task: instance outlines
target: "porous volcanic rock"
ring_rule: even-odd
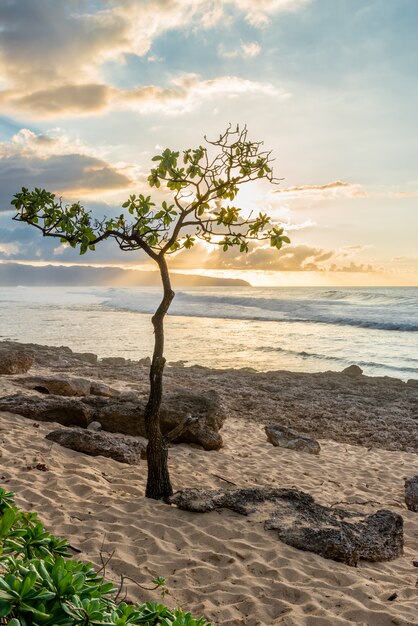
[[[410,477],[405,480],[405,500],[407,507],[410,511],[418,512],[418,474]]]
[[[47,395],[42,397],[17,394],[0,398],[0,411],[4,411],[21,415],[30,419],[37,421],[54,421],[66,426],[78,426],[86,428],[93,419],[93,412],[91,408],[80,400],[64,397]]]
[[[80,377],[54,376],[31,376],[15,380],[26,387],[43,393],[70,397],[74,396],[78,397],[90,395],[91,381]]]
[[[140,441],[124,437],[118,437],[103,433],[89,430],[69,429],[57,429],[46,435],[46,439],[54,442],[64,447],[92,456],[102,456],[111,458],[122,463],[133,465],[138,464],[141,458],[144,458],[146,444]]]
[[[314,439],[305,435],[300,434],[286,427],[275,424],[271,424],[264,427],[267,435],[267,439],[275,446],[308,453],[316,455],[320,454],[320,444]]]
[[[55,421],[66,426],[74,425],[86,428],[90,422],[99,421],[105,431],[146,437],[144,415],[146,400],[138,395],[136,402],[126,402],[119,399],[96,396],[83,397],[79,399],[53,395],[35,396],[17,394],[0,398],[0,410],[19,414],[34,420],[45,421]],[[167,434],[179,425],[189,415],[199,418],[186,426],[184,430],[174,439],[174,443],[195,443],[207,450],[217,450],[224,444],[219,431],[225,418],[218,394],[208,391],[205,396],[184,391],[166,394],[160,412],[160,423],[163,434]]]
[[[34,362],[34,356],[28,351],[18,347],[15,347],[6,343],[0,343],[0,374],[5,375],[21,374],[27,372]]]
[[[167,434],[176,427],[188,415],[200,418],[186,427],[178,437],[174,439],[174,443],[194,443],[200,445],[206,450],[216,450],[222,447],[223,441],[219,431],[225,419],[225,413],[220,401],[217,391],[209,390],[204,395],[182,390],[165,394],[160,411],[160,424],[163,434]],[[146,436],[145,422],[143,418],[146,404],[144,397],[138,396],[134,403],[129,395],[129,401],[124,401],[116,397],[103,403],[103,398],[86,398],[85,402],[94,408],[94,419],[100,422],[104,430],[111,432],[119,432],[132,435]]]
[[[388,510],[380,510],[370,515],[327,507],[317,504],[309,494],[295,489],[284,489],[255,487],[222,490],[190,489],[177,492],[168,501],[181,509],[200,513],[222,508],[226,508],[243,515],[251,515],[257,512],[257,520],[264,512],[267,518],[264,523],[264,529],[276,532],[280,540],[293,547],[313,552],[323,557],[355,566],[359,560],[376,561],[388,561],[403,555],[403,518],[398,514]]]

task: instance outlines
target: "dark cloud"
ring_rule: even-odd
[[[11,210],[10,202],[14,194],[24,186],[30,188],[39,186],[60,194],[67,192],[82,192],[105,191],[129,187],[133,183],[128,177],[106,162],[98,158],[82,154],[70,154],[52,155],[45,157],[16,153],[9,156],[0,157],[0,210]]]
[[[99,84],[85,84],[81,85],[64,85],[34,92],[28,94],[14,99],[14,104],[22,108],[30,110],[42,116],[47,116],[57,114],[71,114],[97,112],[106,107],[108,103],[111,91],[107,86]]]

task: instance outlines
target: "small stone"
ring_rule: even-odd
[[[358,366],[354,364],[342,370],[342,374],[352,377],[358,377],[362,375],[363,374],[363,370]]]
[[[405,502],[409,510],[414,512],[418,512],[418,474],[410,477],[405,480]]]
[[[315,440],[305,435],[300,434],[284,426],[273,424],[265,426],[265,430],[268,440],[275,446],[312,454],[317,455],[320,453],[320,444]]]
[[[87,427],[87,430],[91,431],[95,431],[97,432],[102,430],[102,426],[100,422],[96,421],[92,421]]]

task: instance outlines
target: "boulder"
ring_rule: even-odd
[[[118,437],[100,432],[96,432],[88,430],[70,429],[58,429],[49,433],[45,438],[64,447],[92,456],[104,456],[126,464],[134,465],[139,463],[145,452],[146,445],[143,442],[124,437]]]
[[[96,421],[92,421],[87,427],[87,430],[94,431],[100,431],[102,430],[102,426],[100,422]]]
[[[146,433],[144,417],[146,399],[138,396],[135,402],[100,396],[89,396],[80,399],[45,395],[41,397],[18,394],[0,398],[0,410],[19,414],[37,421],[55,421],[66,426],[75,425],[86,428],[91,421],[99,421],[105,431],[145,437]],[[217,450],[224,444],[219,431],[222,426],[225,416],[218,394],[214,391],[202,396],[184,390],[180,392],[166,394],[160,413],[160,423],[163,434],[167,434],[184,422],[186,416],[190,415],[199,419],[187,421],[187,425],[173,441],[177,443],[194,443],[200,445],[206,450]]]
[[[110,366],[120,366],[124,365],[128,362],[125,358],[121,357],[102,357],[104,358],[100,359],[100,363],[103,365]]]
[[[320,454],[320,445],[316,440],[305,435],[300,434],[284,426],[273,424],[265,426],[265,430],[269,442],[276,446],[289,449],[308,453],[316,455]]]
[[[418,512],[418,474],[410,477],[405,480],[405,500],[407,507],[410,511]]]
[[[71,398],[67,398],[56,396],[47,396],[41,397],[16,394],[17,395],[7,396],[0,398],[0,411],[4,411],[21,415],[35,421],[57,422],[66,426],[79,426],[85,428],[93,419],[93,412],[91,408],[79,400]]]
[[[83,362],[93,365],[97,365],[98,361],[98,357],[95,353],[85,352],[82,353],[74,352],[74,357]]]
[[[170,433],[188,414],[199,419],[189,424],[174,441],[174,443],[194,443],[200,445],[206,450],[217,450],[223,446],[223,441],[219,431],[223,424],[226,415],[216,391],[208,391],[204,397],[185,390],[165,394],[160,411],[160,423],[163,434]],[[102,424],[104,430],[112,432],[119,432],[132,435],[146,436],[145,423],[143,418],[146,404],[146,398],[138,396],[134,402],[130,394],[128,402],[114,398],[105,403],[96,401],[101,399],[86,398],[85,402],[94,406],[96,419]]]
[[[359,560],[373,561],[388,561],[403,555],[403,518],[398,514],[388,510],[380,510],[370,515],[327,507],[317,504],[309,494],[295,489],[284,489],[255,487],[222,490],[190,489],[175,493],[168,501],[184,510],[196,512],[203,512],[226,508],[241,514],[250,516],[254,514],[256,523],[265,516],[264,529],[270,531],[275,531],[279,539],[292,547],[313,552],[323,557],[355,566]]]
[[[34,376],[18,379],[18,381],[26,387],[43,393],[64,396],[85,396],[90,395],[91,381],[83,378],[63,376]]]
[[[5,375],[22,374],[28,371],[34,361],[33,355],[27,351],[10,345],[6,343],[2,343],[0,346],[0,374]]]
[[[353,364],[354,365],[349,366],[343,370],[342,371],[341,373],[347,376],[354,377],[358,377],[362,375],[363,374],[363,370],[358,366]]]

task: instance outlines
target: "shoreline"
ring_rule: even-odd
[[[203,514],[191,513],[144,498],[146,467],[143,460],[137,466],[125,465],[109,458],[87,456],[46,440],[45,435],[61,425],[51,422],[39,422],[11,413],[0,412],[2,486],[15,491],[17,504],[25,511],[37,511],[48,529],[66,538],[80,551],[78,558],[100,565],[114,551],[106,569],[106,576],[118,585],[121,575],[129,576],[146,587],[155,576],[165,576],[169,592],[164,601],[169,606],[181,605],[196,616],[203,615],[215,626],[348,626],[353,623],[371,626],[413,626],[416,622],[416,570],[411,563],[418,555],[417,514],[406,510],[403,491],[404,478],[417,472],[417,450],[404,452],[408,423],[416,429],[418,388],[394,379],[381,379],[337,373],[307,374],[283,372],[258,373],[176,365],[167,366],[164,389],[169,392],[181,386],[203,394],[214,388],[222,398],[227,418],[220,432],[225,443],[219,451],[205,451],[196,445],[178,444],[169,447],[169,465],[175,490],[197,486],[215,489],[226,487],[228,481],[241,487],[272,486],[305,490],[321,504],[369,514],[383,507],[402,514],[405,524],[405,554],[391,562],[361,563],[355,568],[285,545],[259,522],[226,510]],[[146,395],[148,384],[148,364],[115,359],[97,362],[92,354],[76,354],[69,349],[25,345],[36,352],[36,361],[27,374],[80,377],[97,380],[120,390]],[[273,420],[318,437],[322,448],[319,456],[274,447],[267,441],[263,425]],[[125,588],[130,600],[159,601],[158,593],[140,590],[129,580]],[[0,375],[0,396],[16,392],[20,375]],[[383,440],[376,436],[392,423],[393,450],[382,449]],[[361,438],[363,445],[352,443]],[[396,601],[388,600],[396,592]]]

